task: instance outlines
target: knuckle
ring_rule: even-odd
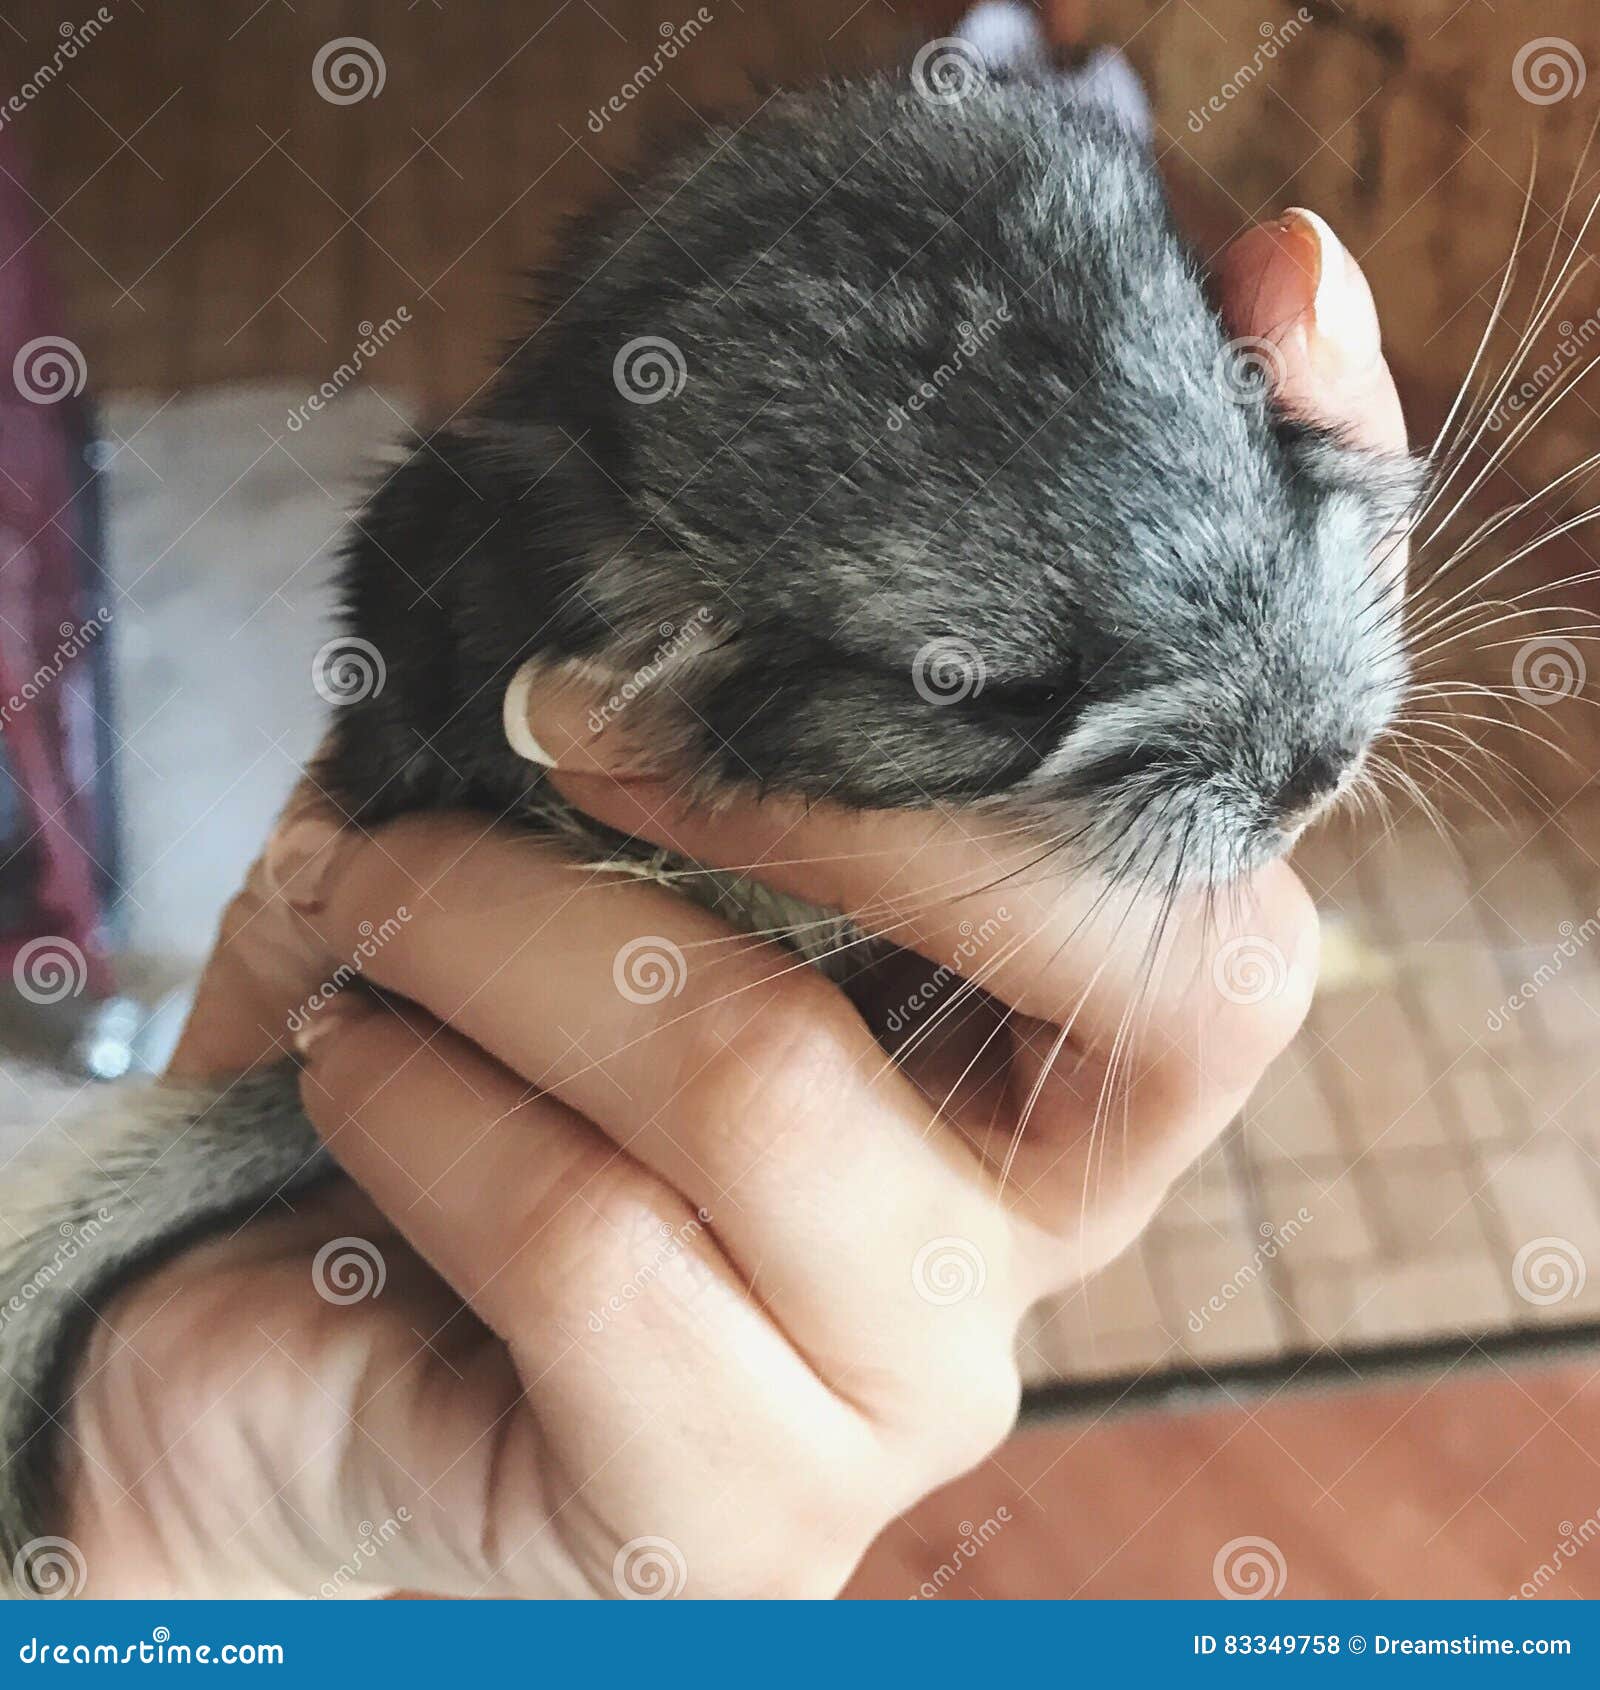
[[[443,877],[451,864],[438,816],[402,816],[371,833],[358,827],[347,828],[325,880],[326,911],[340,931],[353,931],[375,911],[388,912],[420,897]]]
[[[1320,952],[1320,920],[1313,901],[1296,875],[1279,863],[1261,875],[1254,885],[1252,906],[1229,933],[1225,929],[1210,952],[1199,1028],[1206,1051],[1200,1067],[1222,1088],[1230,1091],[1253,1086],[1267,1066],[1282,1052],[1302,1026],[1315,990]]]
[[[812,1110],[830,1081],[852,1062],[863,1033],[847,1001],[832,984],[808,970],[758,976],[751,985],[694,1007],[676,1077],[674,1110],[703,1128],[760,1131],[764,1138]]]
[[[1009,1344],[1002,1351],[944,1381],[940,1398],[944,1405],[935,1458],[941,1469],[933,1481],[940,1484],[986,1461],[1014,1430],[1022,1401],[1021,1374]]]
[[[397,1025],[386,1025],[386,1018],[362,1012],[338,1000],[317,1012],[309,1024],[311,1036],[301,1041],[306,1060],[300,1074],[300,1095],[306,1114],[327,1135],[348,1130],[371,1136],[363,1113],[393,1078],[409,1053],[396,1042],[405,1036]]]
[[[1320,959],[1320,919],[1315,904],[1299,878],[1285,868],[1274,874],[1263,896],[1264,924],[1282,959],[1283,986],[1262,1001],[1255,1024],[1256,1054],[1263,1067],[1280,1053],[1299,1030],[1310,1007],[1316,984]]]
[[[582,1202],[541,1200],[510,1228],[506,1257],[515,1300],[584,1344],[617,1331],[659,1337],[695,1320],[691,1302],[710,1273],[712,1248],[703,1215],[634,1165],[619,1160],[596,1168],[582,1184]]]
[[[987,1458],[1014,1430],[1022,1403],[1022,1380],[1013,1354],[1008,1347],[1005,1357],[982,1371],[966,1409],[968,1441],[965,1453],[974,1465]]]

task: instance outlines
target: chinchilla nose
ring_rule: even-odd
[[[1333,794],[1357,760],[1358,754],[1337,746],[1305,747],[1296,757],[1290,773],[1273,795],[1273,808],[1278,821],[1286,823],[1303,821]]]

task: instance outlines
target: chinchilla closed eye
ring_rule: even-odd
[[[1051,76],[1038,53],[1015,75],[950,42],[904,71],[775,96],[751,116],[699,136],[575,225],[544,286],[545,309],[476,411],[430,437],[373,493],[344,551],[343,598],[348,634],[381,653],[388,679],[336,709],[322,778],[365,827],[412,809],[467,805],[563,836],[581,853],[677,884],[753,930],[784,930],[813,955],[849,954],[852,930],[736,881],[703,877],[591,824],[563,805],[503,731],[502,709],[513,676],[578,659],[615,683],[631,732],[704,803],[773,791],[860,807],[979,806],[1041,836],[1062,868],[1162,890],[1222,885],[1283,850],[1306,816],[1353,777],[1402,697],[1406,659],[1393,631],[1401,586],[1372,557],[1417,494],[1416,466],[1362,452],[1277,411],[1262,375],[1236,354],[1171,219],[1146,148],[1102,97]],[[80,1322],[140,1265],[329,1173],[289,1070],[203,1097],[150,1088],[100,1110],[91,1154],[58,1149],[4,1196],[0,1341],[0,1553],[22,1589],[27,1547],[52,1521],[52,1446]],[[62,1264],[62,1228],[112,1217]]]

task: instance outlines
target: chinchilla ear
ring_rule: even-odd
[[[572,434],[554,424],[471,418],[423,436],[354,518],[345,572],[345,602],[358,631],[382,644],[378,630],[416,631],[429,640],[443,614],[475,657],[489,664],[535,644],[568,654],[602,642],[607,630],[578,590],[594,564],[624,545],[630,530],[629,511],[616,482]]]
[[[1040,71],[1046,66],[1049,53],[1049,42],[1038,15],[1032,8],[1012,0],[983,0],[965,13],[956,27],[956,37],[976,50],[988,70],[996,73]]]

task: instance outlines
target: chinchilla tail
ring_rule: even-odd
[[[24,1151],[0,1173],[0,1595],[70,1595],[85,1577],[81,1557],[74,1545],[49,1533],[55,1509],[56,1428],[67,1409],[75,1362],[98,1307],[142,1267],[332,1173],[333,1165],[301,1109],[297,1069],[287,1064],[216,1089],[183,1089],[145,1082],[93,1091],[90,1106],[40,1149]]]

